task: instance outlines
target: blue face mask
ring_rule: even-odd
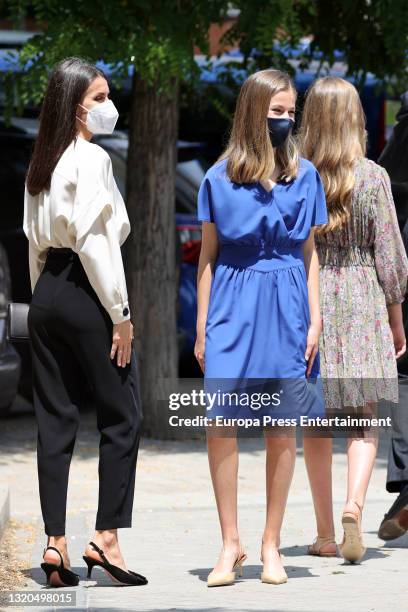
[[[292,119],[283,118],[267,117],[268,126],[271,142],[273,147],[278,147],[282,145],[287,139],[293,127],[294,123]]]

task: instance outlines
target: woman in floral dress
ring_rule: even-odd
[[[405,351],[406,346],[401,307],[407,287],[408,263],[399,229],[388,176],[384,169],[365,157],[366,142],[365,119],[359,96],[353,85],[340,78],[327,77],[316,80],[307,95],[300,132],[301,151],[316,166],[324,185],[329,216],[328,224],[317,229],[315,236],[320,266],[320,302],[323,327],[319,345],[327,411],[359,415],[374,414],[379,399],[398,402],[398,378],[396,361]],[[344,535],[339,552],[352,563],[361,560],[365,551],[361,533],[361,516],[367,490],[376,455],[378,439],[374,432],[358,433],[354,431],[347,443],[348,465],[347,499],[342,518]],[[304,454],[313,496],[317,526],[317,539],[309,548],[309,554],[336,556],[332,503],[331,463],[332,441],[330,437],[322,438],[309,436],[304,438]]]

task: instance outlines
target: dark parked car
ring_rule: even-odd
[[[21,369],[21,361],[19,356],[14,347],[7,341],[6,324],[7,305],[10,300],[11,292],[10,274],[7,255],[4,248],[0,243],[0,416],[3,416],[9,409],[17,393]]]

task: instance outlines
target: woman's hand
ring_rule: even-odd
[[[391,328],[395,350],[396,359],[399,359],[406,351],[406,340],[404,328],[402,321],[395,325],[391,325]]]
[[[307,338],[307,346],[305,354],[305,358],[308,363],[306,373],[306,377],[310,376],[311,371],[315,358],[319,348],[319,339],[321,332],[321,323],[312,323],[309,328]]]
[[[386,305],[387,307],[389,318],[389,324],[392,332],[396,359],[400,358],[406,351],[406,340],[403,320],[402,307],[401,303],[394,303]]]
[[[194,349],[194,354],[198,362],[203,373],[204,375],[205,365],[205,334],[201,333],[196,335],[197,336]]]
[[[110,356],[113,360],[117,353],[117,365],[123,367],[130,363],[133,335],[133,325],[129,319],[121,323],[113,325],[113,331],[112,346]]]

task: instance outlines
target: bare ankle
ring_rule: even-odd
[[[60,535],[56,536],[48,536],[47,546],[51,546],[63,548],[66,548],[67,544],[65,535]]]
[[[103,530],[99,531],[95,531],[94,540],[98,541],[109,547],[114,546],[118,544],[117,534],[116,530]]]
[[[238,535],[234,535],[230,536],[227,536],[223,538],[223,544],[224,548],[228,548],[237,547],[240,545],[240,539]]]
[[[332,530],[318,530],[317,533],[318,538],[319,538],[322,540],[328,540],[331,538],[335,539],[335,533],[334,529]]]
[[[265,547],[270,548],[279,549],[280,544],[280,540],[275,537],[276,536],[268,535],[264,535],[262,539],[262,546]]]
[[[346,501],[345,506],[346,507],[351,510],[355,512],[361,512],[363,508],[364,504],[364,500],[363,500],[356,498],[351,498]]]

